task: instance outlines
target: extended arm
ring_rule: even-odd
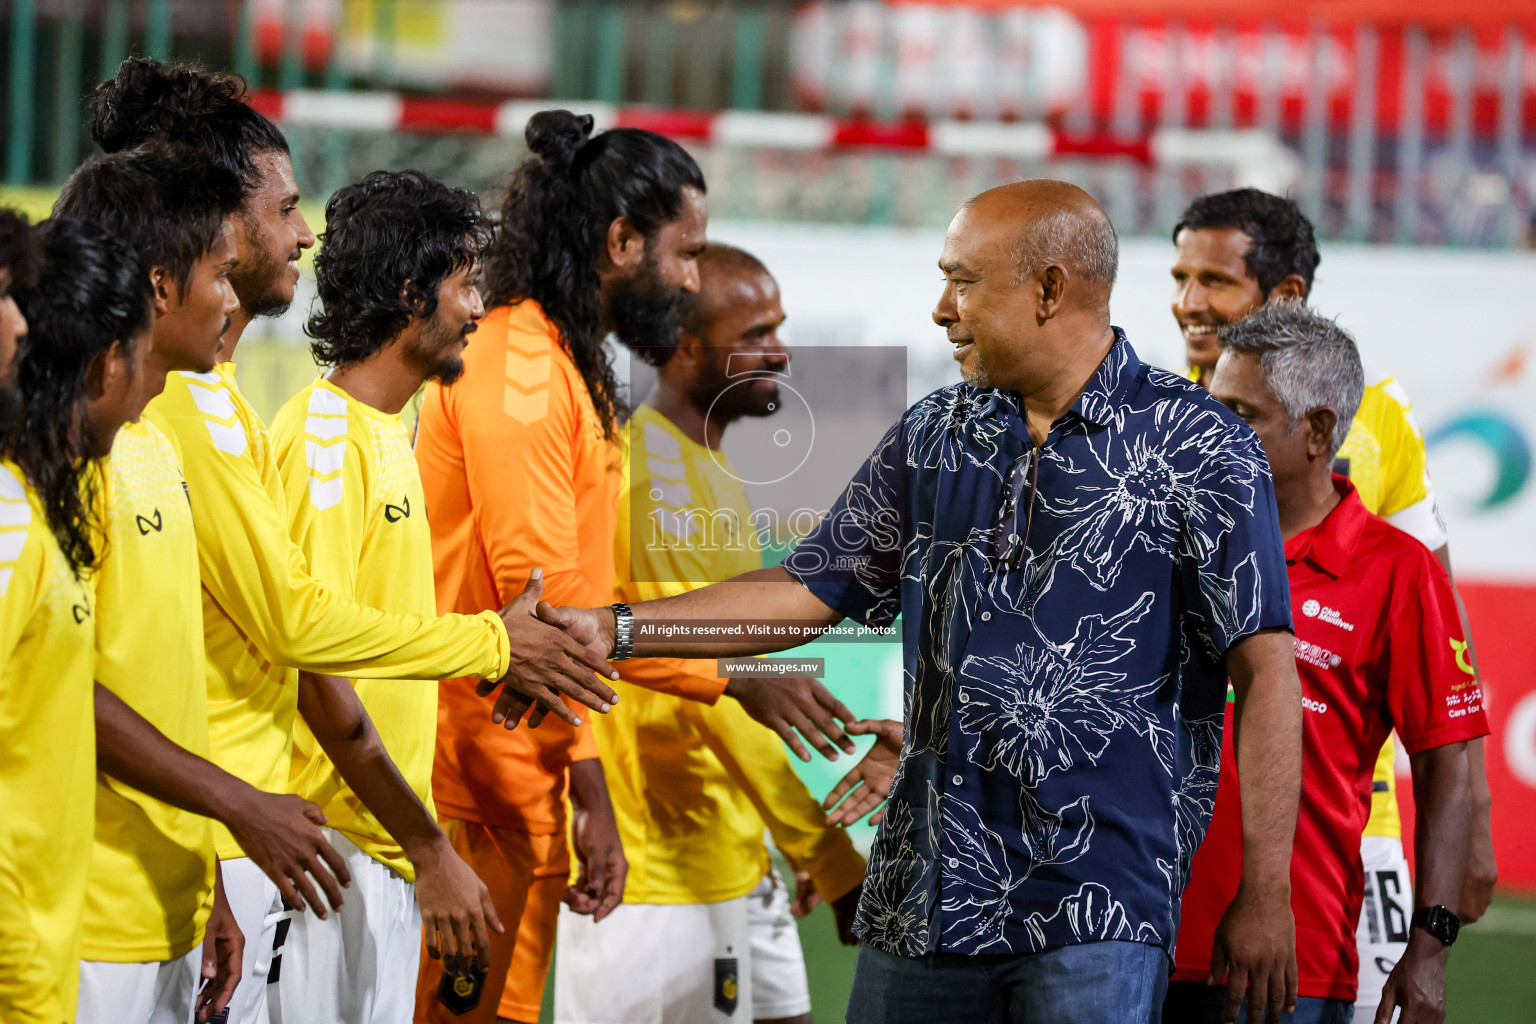
[[[467,961],[490,951],[489,929],[503,931],[486,888],[458,856],[428,810],[400,774],[348,679],[300,672],[299,709],[311,731],[350,788],[400,846],[417,870],[416,890],[429,954],[435,958],[447,953],[451,969],[458,970]]]
[[[1221,984],[1225,976],[1227,990],[1223,1021],[1234,1022],[1244,995],[1250,995],[1250,1021],[1257,1018],[1262,1006],[1265,1020],[1273,1023],[1296,1006],[1297,990],[1294,919],[1290,906],[1290,862],[1301,787],[1302,712],[1300,683],[1295,672],[1293,638],[1289,631],[1269,630],[1250,635],[1228,649],[1227,665],[1235,695],[1235,741],[1243,821],[1243,872],[1238,892],[1218,929],[1213,952],[1211,984]]]
[[[1467,742],[1459,742],[1424,751],[1411,757],[1415,803],[1419,809],[1414,838],[1416,864],[1415,909],[1443,904],[1455,913],[1467,866],[1468,836],[1473,814],[1465,799],[1469,782]],[[1392,1019],[1394,1008],[1402,1011],[1398,1024],[1440,1024],[1445,1018],[1445,970],[1450,949],[1423,928],[1412,928],[1407,949],[1387,980],[1375,1021],[1384,1024]]]
[[[327,909],[308,880],[311,875],[325,892],[333,909],[342,907],[341,888],[351,882],[345,863],[319,832],[326,818],[315,805],[296,796],[264,793],[204,759],[175,744],[106,687],[97,682],[94,689],[98,770],[171,806],[219,820],[228,828],[245,853],[276,883],[285,900],[298,909],[309,907],[324,919]]]

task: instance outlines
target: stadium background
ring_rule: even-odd
[[[481,192],[493,207],[499,182],[522,152],[520,130],[529,113],[552,102],[593,112],[600,125],[641,124],[680,138],[699,158],[711,185],[712,237],[754,250],[781,279],[791,346],[898,346],[905,349],[908,398],[954,379],[946,345],[929,321],[941,232],[958,201],[1000,180],[1041,173],[1077,180],[1102,200],[1123,235],[1123,258],[1113,315],[1151,362],[1176,365],[1181,346],[1167,309],[1168,228],[1191,195],[1247,183],[1295,195],[1327,239],[1313,302],[1355,332],[1367,360],[1392,370],[1415,400],[1478,645],[1494,730],[1487,747],[1503,883],[1488,919],[1467,929],[1451,960],[1451,1022],[1529,1021],[1536,986],[1536,818],[1527,810],[1536,789],[1536,483],[1531,480],[1536,424],[1536,239],[1536,10],[1521,0],[1303,0],[1282,5],[1243,0],[1062,0],[1048,5],[995,0],[620,3],[598,0],[0,0],[0,134],[6,141],[0,200],[45,215],[57,185],[89,150],[79,98],[131,51],[239,70],[262,90],[257,101],[288,130],[310,221],[319,231],[323,196],[372,168],[414,166]],[[256,326],[240,350],[241,385],[267,417],[314,372],[299,329],[311,288],[287,317]],[[860,714],[900,715],[897,651],[887,644],[820,644],[830,686]],[[852,963],[822,909],[802,923],[818,1021],[840,1020]],[[830,789],[840,768],[817,760],[803,771],[814,791]]]

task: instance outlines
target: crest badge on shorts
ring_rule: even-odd
[[[728,1016],[733,1016],[738,1005],[739,989],[739,977],[738,960],[734,958],[717,958],[714,962],[714,1008]]]
[[[453,1015],[464,1015],[479,1006],[488,972],[476,967],[470,976],[456,976],[445,972],[441,980],[437,994],[438,999]]]

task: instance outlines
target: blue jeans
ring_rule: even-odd
[[[1159,1024],[1169,968],[1167,956],[1160,947],[1136,942],[1102,941],[1057,948],[1029,955],[982,955],[932,954],[919,958],[898,957],[863,945],[857,958],[846,1024]]]
[[[1174,982],[1169,985],[1164,1004],[1163,1017],[1164,1024],[1218,1024],[1225,999],[1225,987],[1211,987],[1199,982]],[[1351,1024],[1354,1014],[1354,1004],[1343,1000],[1314,997],[1299,997],[1296,1011],[1282,1017],[1282,1024]],[[1245,1001],[1240,1009],[1238,1019],[1241,1024],[1248,1023],[1248,1005]]]

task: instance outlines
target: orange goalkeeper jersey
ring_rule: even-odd
[[[465,374],[451,388],[429,383],[418,421],[416,451],[431,529],[438,609],[445,611],[499,609],[519,594],[535,566],[544,572],[543,596],[554,604],[597,605],[610,602],[614,578],[613,543],[621,460],[616,446],[607,440],[580,373],[558,342],[558,331],[534,301],[491,310],[471,337],[464,354]],[[475,696],[473,678],[445,682],[440,690],[433,794],[441,815],[547,835],[563,828],[566,769],[571,761],[598,756],[589,725],[574,729],[550,715],[536,731],[523,726],[510,732],[490,721],[488,700]]]
[[[544,571],[543,597],[556,605],[602,606],[611,602],[615,580],[614,543],[623,466],[618,445],[606,437],[583,378],[560,342],[558,330],[535,301],[529,300],[490,311],[464,350],[465,374],[451,388],[429,383],[419,418],[416,448],[430,524],[439,612],[500,608],[518,595],[535,567]],[[564,801],[569,763],[599,756],[587,713],[577,730],[551,716],[536,730],[522,726],[510,732],[490,721],[488,700],[475,696],[473,680],[455,680],[441,686],[433,795],[441,816],[547,835],[564,828]],[[719,697],[717,680],[684,680],[666,692],[711,701]]]

